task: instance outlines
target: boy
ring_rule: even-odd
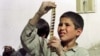
[[[47,42],[44,38],[40,38],[40,36],[38,36],[37,31],[36,25],[39,20],[40,20],[41,16],[43,16],[45,14],[51,9],[56,7],[55,3],[49,1],[47,2],[43,2],[39,10],[35,15],[29,22],[26,26],[22,33],[21,38],[22,44],[25,49],[32,55],[35,56],[33,55],[40,56],[89,56],[88,53],[88,51],[83,48],[77,46],[76,40],[80,35],[83,29],[84,22],[83,21],[82,17],[76,13],[72,12],[67,12],[63,14],[60,18],[60,22],[58,28],[58,33],[60,40],[58,39],[54,36],[53,39],[50,40],[48,44]],[[55,52],[52,52],[51,49],[52,47],[55,48]]]

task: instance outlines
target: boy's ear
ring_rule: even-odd
[[[77,36],[79,36],[82,32],[83,30],[80,28],[78,28],[77,31]]]

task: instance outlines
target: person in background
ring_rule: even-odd
[[[36,26],[38,29],[37,33],[40,37],[47,38],[49,33],[50,29],[48,22],[46,21],[42,18],[39,18],[41,19],[37,22]]]
[[[15,49],[10,46],[4,46],[4,50],[2,56],[10,56],[14,54],[16,52]]]
[[[28,24],[26,26],[23,31],[21,35],[21,42],[23,46],[26,50],[29,53],[34,56],[34,55],[39,56],[89,56],[89,54],[87,50],[81,47],[80,48],[76,42],[77,38],[79,37],[83,30],[84,25],[84,21],[82,17],[77,13],[70,11],[66,12],[61,15],[60,20],[58,27],[58,34],[60,39],[59,39],[55,36],[47,42],[44,38],[39,38],[41,37],[37,34],[38,28],[36,26],[41,17],[45,14],[51,9],[56,7],[56,4],[55,3],[50,1],[45,1],[47,2],[43,2],[41,6],[33,18],[29,20]],[[56,49],[55,50],[55,51],[52,52],[52,48]]]

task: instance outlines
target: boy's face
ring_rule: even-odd
[[[75,27],[71,19],[69,18],[64,17],[62,18],[61,18],[58,28],[58,34],[62,42],[63,41],[69,41],[75,39],[76,41],[76,36],[79,36],[81,34],[82,30],[80,29],[75,29]]]

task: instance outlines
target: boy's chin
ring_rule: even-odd
[[[69,41],[69,39],[62,37],[59,39],[63,42]]]
[[[60,38],[60,40],[64,42],[68,40],[64,38]]]

